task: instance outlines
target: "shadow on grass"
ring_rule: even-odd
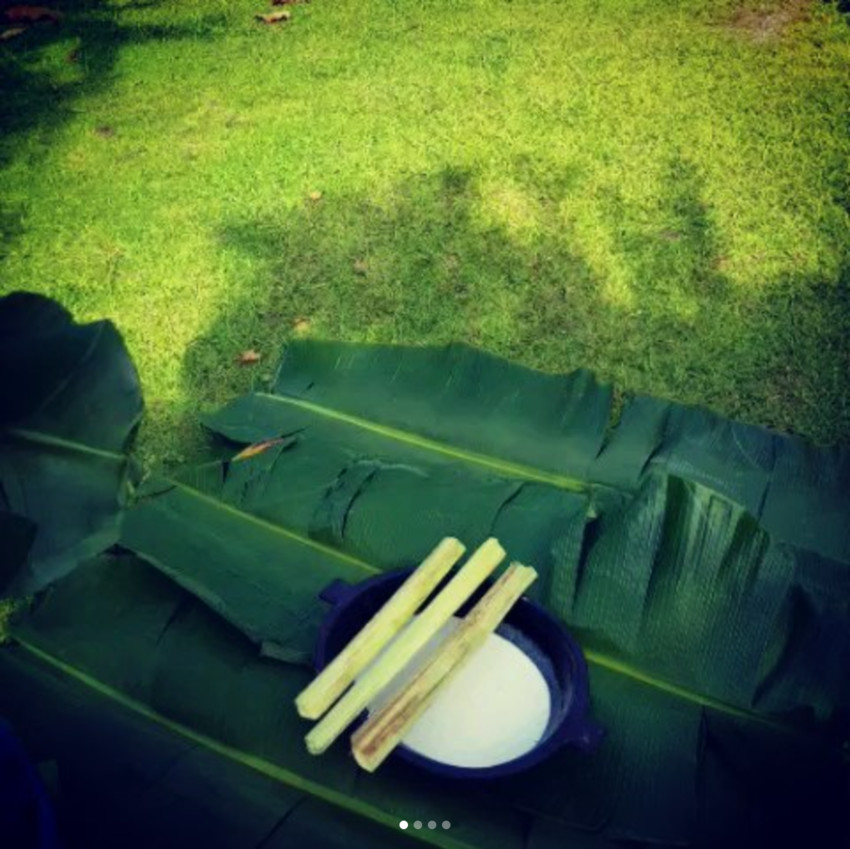
[[[60,23],[40,22],[28,26],[25,32],[0,44],[0,169],[19,162],[35,171],[40,167],[57,132],[69,121],[75,118],[77,101],[106,89],[111,84],[117,58],[122,48],[153,40],[200,39],[213,40],[225,21],[221,15],[208,16],[190,28],[182,26],[145,26],[122,22],[122,14],[130,10],[155,6],[158,2],[131,2],[118,6],[97,0],[48,4],[64,15]],[[25,203],[0,199],[0,257],[24,231]],[[0,29],[4,30],[14,25],[5,21],[2,11],[12,3],[0,1]],[[81,78],[73,79],[75,69],[82,69]],[[37,134],[37,144],[32,144],[32,134]]]
[[[251,258],[254,278],[232,281],[232,297],[212,327],[188,349],[183,369],[188,395],[202,405],[218,404],[269,379],[285,341],[300,334],[362,342],[421,344],[460,340],[537,368],[562,372],[584,365],[627,392],[643,392],[712,408],[731,417],[805,435],[825,442],[850,438],[848,273],[838,280],[782,279],[756,292],[739,290],[724,274],[721,238],[703,201],[701,177],[684,157],[670,162],[658,209],[651,215],[631,208],[614,187],[596,192],[603,222],[598,233],[625,270],[622,291],[613,290],[574,246],[569,223],[570,200],[585,189],[579,172],[554,173],[543,160],[516,159],[510,179],[513,203],[536,209],[535,226],[526,232],[511,223],[511,209],[502,209],[506,221],[495,224],[481,212],[489,202],[474,171],[452,168],[408,178],[397,186],[391,201],[378,204],[365,195],[307,200],[280,220],[233,221],[221,233],[222,247]],[[258,367],[221,369],[240,349],[259,349],[265,358]]]

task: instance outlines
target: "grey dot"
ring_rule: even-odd
[[[436,828],[436,822],[432,820],[428,822],[428,828],[432,830]]]
[[[417,820],[418,821],[414,821],[413,825],[415,829],[420,829],[422,826],[422,822]]]
[[[442,828],[448,830],[451,826],[451,825],[450,821],[446,820],[442,822]]]

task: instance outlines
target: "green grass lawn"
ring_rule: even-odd
[[[267,27],[253,15],[274,10],[263,0],[53,3],[66,17],[0,42],[0,227],[0,292],[27,289],[57,297],[81,319],[111,318],[123,333],[141,374],[148,411],[138,446],[146,463],[169,465],[192,457],[202,443],[196,413],[268,379],[284,342],[295,333],[372,342],[431,343],[462,340],[541,369],[562,371],[585,365],[623,389],[708,405],[726,415],[827,441],[850,439],[850,18],[821,2],[702,0],[383,0],[320,0],[292,7],[292,22]],[[234,361],[245,348],[263,353],[258,366],[242,367]]]

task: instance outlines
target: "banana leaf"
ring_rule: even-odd
[[[792,637],[815,646],[817,629],[827,629],[833,648],[817,661],[826,695],[807,685],[787,707],[825,715],[848,696],[839,672],[847,658],[847,636],[840,624],[848,602],[846,564],[782,543],[740,505],[701,484],[669,475],[651,460],[631,493],[587,483],[575,490],[564,462],[535,458],[536,445],[504,436],[515,424],[517,432],[579,430],[581,444],[598,446],[602,435],[598,412],[608,394],[582,374],[566,380],[527,371],[459,347],[441,350],[368,348],[313,343],[295,346],[276,379],[278,389],[317,391],[320,401],[336,398],[357,412],[384,410],[390,425],[355,424],[349,414],[328,409],[320,416],[288,398],[255,395],[239,399],[206,422],[227,438],[264,440],[230,460],[190,470],[172,481],[152,481],[126,520],[122,542],[200,596],[271,654],[292,661],[307,661],[322,611],[309,602],[333,579],[356,581],[382,570],[415,565],[442,535],[452,533],[474,547],[491,534],[499,537],[512,556],[532,563],[543,573],[535,597],[582,636],[587,647],[610,660],[748,711],[759,701],[784,709],[770,694],[789,690],[777,668],[796,662],[799,681],[816,660],[795,654]],[[423,364],[431,361],[449,372],[444,384],[461,387],[459,449],[449,445],[450,398]],[[425,371],[429,383],[422,385],[440,411],[423,424],[423,435],[389,429],[423,421],[428,406],[407,390],[402,378]],[[501,397],[522,398],[503,423],[495,414]],[[478,463],[483,450],[511,450],[507,465],[492,457]],[[364,399],[365,373],[372,370],[377,388]],[[546,460],[536,479],[521,471]],[[591,415],[583,421],[580,412],[592,391]],[[608,448],[622,454],[624,443],[615,436]],[[477,430],[465,427],[466,415],[481,422]],[[393,404],[379,393],[393,385]],[[351,376],[356,392],[339,375]]]
[[[122,542],[199,596],[271,654],[295,662],[308,662],[323,612],[314,599],[334,579],[355,583],[382,570],[416,563],[397,559],[393,543],[414,523],[436,516],[430,539],[421,541],[423,555],[445,529],[475,544],[493,532],[511,552],[532,553],[543,538],[549,546],[548,556],[528,561],[547,565],[538,599],[581,636],[595,663],[633,666],[633,675],[659,678],[694,692],[697,700],[716,700],[747,711],[765,705],[777,712],[803,710],[828,720],[835,708],[850,702],[850,682],[843,672],[850,662],[850,570],[843,564],[775,542],[745,510],[704,487],[662,474],[646,478],[635,498],[587,523],[582,503],[564,502],[553,488],[549,514],[543,509],[522,511],[513,524],[500,521],[508,509],[499,500],[508,492],[491,480],[482,485],[500,498],[477,498],[475,481],[443,487],[442,470],[435,471],[436,487],[420,467],[413,490],[391,474],[372,495],[339,499],[346,509],[332,546],[317,542],[313,536],[247,511],[245,501],[255,505],[296,479],[279,460],[251,502],[241,484],[229,489],[227,476],[218,493],[229,492],[237,501],[222,500],[182,483],[162,484],[127,514]],[[315,510],[322,516],[337,499],[333,489],[315,498]],[[243,476],[243,466],[261,462],[260,454],[229,465]],[[363,556],[366,537],[371,561],[348,554],[348,547]],[[447,520],[456,514],[465,517],[461,526]]]
[[[309,664],[323,610],[314,602],[323,588],[336,579],[354,583],[381,571],[415,566],[443,535],[454,534],[472,549],[494,534],[515,558],[534,563],[542,575],[532,594],[554,607],[563,573],[549,547],[556,542],[558,563],[578,558],[588,505],[586,496],[532,483],[420,464],[416,467],[370,460],[347,462],[332,443],[281,443],[241,460],[211,464],[171,480],[152,479],[140,488],[138,502],[125,516],[121,545],[134,550],[199,597],[275,657]],[[401,508],[388,513],[388,499]]]
[[[308,661],[322,613],[315,596],[331,580],[357,581],[379,571],[417,563],[441,535],[451,532],[473,546],[494,533],[514,556],[532,563],[542,571],[536,597],[580,636],[589,656],[595,715],[610,729],[604,752],[589,766],[560,757],[527,777],[506,796],[517,809],[610,838],[699,844],[714,828],[702,811],[730,808],[701,792],[709,741],[730,725],[746,739],[768,733],[771,745],[784,752],[789,735],[802,734],[801,751],[821,752],[829,765],[847,737],[848,686],[843,670],[850,664],[848,564],[786,542],[795,533],[770,534],[747,509],[747,464],[728,450],[729,480],[710,471],[723,440],[684,438],[682,428],[709,434],[715,419],[701,411],[665,412],[663,430],[648,415],[629,432],[640,398],[605,443],[610,393],[584,373],[561,378],[529,372],[457,346],[440,351],[305,344],[291,350],[278,376],[274,394],[247,395],[205,420],[221,436],[250,447],[229,460],[186,471],[172,480],[151,480],[125,522],[122,542],[199,597],[273,657],[298,664]],[[844,530],[837,507],[823,519],[840,544]],[[743,813],[731,811],[724,834],[729,841]],[[672,457],[691,475],[686,479],[668,474]],[[710,792],[721,798],[730,785],[715,781]],[[723,426],[740,443],[747,428]],[[844,479],[840,464],[831,481]],[[818,458],[826,469],[829,451]]]
[[[140,818],[152,829],[166,827],[180,798],[198,806],[201,821],[215,801],[215,788],[235,806],[220,830],[223,845],[250,845],[277,820],[258,802],[250,783],[233,787],[221,757],[232,762],[233,780],[243,781],[236,766],[249,768],[283,787],[257,793],[274,796],[280,818],[296,798],[304,797],[368,829],[369,845],[380,846],[396,836],[400,819],[450,820],[452,829],[420,832],[419,840],[445,847],[612,847],[619,840],[651,841],[663,845],[785,845],[783,834],[803,835],[816,842],[838,832],[845,767],[835,746],[756,716],[687,698],[680,692],[599,664],[591,667],[594,713],[609,728],[608,738],[596,756],[565,750],[522,776],[485,785],[432,778],[404,764],[389,762],[373,776],[361,772],[340,743],[319,759],[308,755],[301,739],[309,726],[296,715],[291,701],[311,676],[305,668],[258,657],[254,645],[197,599],[133,555],[107,556],[84,566],[55,585],[13,630],[18,644],[12,653],[0,652],[0,706],[44,752],[79,777],[79,794],[103,792],[109,816],[102,823],[104,846],[114,834],[132,834]],[[137,730],[126,736],[100,717],[119,714]],[[181,837],[207,834],[190,816]],[[101,740],[105,759],[89,761],[92,740]],[[174,755],[159,738],[182,740]],[[45,677],[53,682],[52,690],[35,687]],[[28,691],[20,682],[34,679]]]
[[[594,480],[632,490],[645,474],[660,471],[701,483],[745,507],[776,539],[843,562],[850,562],[850,446],[817,447],[800,438],[775,433],[765,428],[734,422],[706,409],[685,406],[640,395],[627,404],[620,421],[590,474]]]
[[[488,798],[477,787],[459,788],[405,766],[394,765],[377,775],[365,775],[340,745],[320,759],[308,754],[301,738],[309,726],[293,710],[292,699],[311,677],[308,669],[258,658],[252,644],[196,599],[136,557],[105,556],[79,568],[43,595],[27,619],[15,625],[16,649],[0,653],[0,710],[9,713],[24,737],[35,739],[44,750],[36,755],[69,762],[72,770],[80,769],[80,792],[97,793],[115,819],[101,824],[110,833],[132,833],[138,818],[166,819],[170,814],[162,807],[171,795],[190,794],[201,806],[216,803],[193,788],[196,771],[208,768],[218,781],[218,756],[282,785],[277,795],[277,819],[300,798],[332,811],[331,820],[351,821],[350,845],[396,845],[400,820],[449,821],[452,827],[407,835],[446,849],[483,846],[514,847],[553,845],[552,820],[540,820],[541,836],[535,817]],[[53,723],[56,701],[70,706],[44,740],[45,729]],[[264,835],[277,820],[263,812],[256,834]],[[114,722],[100,719],[121,715],[135,727],[126,732]],[[105,755],[87,764],[86,756],[96,740]],[[224,774],[223,792],[238,794]],[[585,835],[575,831],[575,845],[581,846]],[[574,832],[561,822],[558,835]],[[54,698],[53,693],[65,689],[74,693]],[[228,827],[248,827],[237,818]],[[357,834],[365,834],[369,843],[357,843]],[[222,845],[257,845],[249,840]],[[28,693],[20,681],[33,680]]]
[[[845,673],[849,659],[846,568],[778,546],[744,511],[700,486],[662,476],[647,480],[637,498],[620,511],[604,515],[588,528],[582,558],[574,544],[569,558],[555,542],[559,594],[545,599],[582,636],[590,664],[594,714],[610,731],[602,753],[590,765],[565,755],[526,776],[505,796],[514,807],[582,829],[602,830],[605,835],[674,843],[702,837],[715,821],[700,818],[701,809],[721,806],[697,793],[705,753],[706,715],[734,719],[755,735],[770,728],[779,751],[786,745],[787,727],[810,730],[816,716],[837,753],[848,729],[839,712],[849,704]],[[313,539],[286,531],[286,548],[278,542],[282,528],[196,494],[184,485],[153,495],[129,513],[123,543],[156,554],[158,565],[169,563],[168,574],[195,591],[186,576],[212,587],[212,596],[229,601],[228,619],[238,624],[242,614],[254,620],[257,598],[276,599],[268,608],[279,657],[295,660],[297,647],[306,658],[315,640],[320,611],[311,595],[332,579],[356,581],[377,571],[364,561],[358,570],[338,548],[326,549],[323,559]],[[396,518],[388,510],[372,512],[366,526],[378,540]],[[353,501],[344,527],[357,527],[356,512],[366,501]],[[464,487],[446,492],[446,510],[457,505]],[[298,645],[286,642],[286,628],[301,627]],[[261,460],[261,454],[229,464],[230,470]],[[814,615],[801,620],[796,611],[801,601]],[[740,828],[740,810],[731,815],[730,829]],[[315,623],[305,623],[305,609],[318,612]],[[387,548],[387,566],[398,565]],[[815,751],[829,742],[814,741]],[[190,543],[184,528],[193,527]],[[821,786],[824,769],[815,773]],[[297,611],[291,623],[286,611]]]
[[[416,843],[397,829],[393,832],[255,770],[117,701],[19,647],[0,650],[0,709],[24,735],[32,756],[55,767],[54,803],[62,828],[63,845],[71,849],[111,849],[116,846],[170,849],[201,845],[207,849],[282,849],[289,846],[309,846],[318,849],[342,849],[350,845],[379,846],[402,849]]]
[[[542,375],[457,346],[437,351],[306,344],[292,348],[270,392],[246,396],[206,420],[212,431],[249,447],[233,458],[146,483],[125,521],[120,542],[140,556],[102,559],[63,580],[14,631],[21,648],[98,696],[338,810],[393,830],[400,818],[451,819],[452,831],[410,835],[439,846],[609,846],[611,841],[696,846],[786,845],[785,840],[825,845],[838,829],[846,767],[840,752],[848,737],[848,599],[843,452],[808,449],[800,454],[781,442],[764,455],[729,451],[751,433],[699,411],[632,402],[616,430],[609,427],[611,392],[583,371],[566,377]],[[608,728],[608,738],[593,758],[567,750],[513,781],[449,787],[395,762],[366,777],[338,747],[320,759],[307,756],[292,699],[309,677],[308,663],[321,615],[316,593],[333,579],[356,581],[380,571],[414,564],[447,532],[474,546],[491,534],[542,572],[536,596],[581,637],[590,662],[594,716]],[[819,539],[802,529],[790,507],[807,487],[819,489]],[[791,511],[780,529],[765,530],[770,502]]]
[[[36,591],[73,568],[79,559],[97,554],[117,539],[120,511],[125,503],[131,471],[126,450],[142,409],[139,380],[118,331],[107,321],[78,326],[65,309],[47,298],[27,293],[14,293],[0,299],[0,483],[0,516],[16,515],[19,530],[27,520],[34,532],[28,559],[12,574],[10,570],[0,571],[0,592],[21,596]]]
[[[843,564],[775,542],[745,510],[704,487],[664,475],[648,476],[633,499],[587,522],[586,503],[579,496],[542,485],[447,475],[444,469],[372,468],[346,489],[348,472],[315,488],[281,459],[304,448],[292,446],[271,463],[261,454],[204,469],[194,483],[152,481],[125,520],[122,542],[201,598],[263,648],[277,658],[308,664],[324,612],[314,599],[334,579],[355,583],[383,570],[414,565],[444,532],[476,544],[495,533],[511,554],[539,566],[543,574],[536,598],[582,637],[583,644],[601,664],[633,665],[635,675],[659,678],[696,693],[698,699],[717,700],[748,711],[764,704],[777,712],[803,710],[827,720],[836,706],[850,703],[850,680],[843,672],[850,664],[850,570]],[[302,527],[284,524],[289,502],[303,519]],[[303,514],[312,492],[315,522]]]
[[[370,444],[369,437],[383,436],[385,445],[421,446],[433,458],[482,466],[513,477],[541,481],[572,490],[636,490],[645,475],[661,470],[705,485],[745,507],[779,540],[845,562],[850,561],[850,446],[819,447],[763,428],[730,421],[710,411],[638,395],[627,404],[615,428],[612,415],[612,391],[583,369],[567,375],[546,375],[461,345],[427,348],[302,341],[289,345],[270,391],[239,398],[204,421],[210,429],[228,439],[247,444],[320,429],[330,441],[343,423],[357,447]]]

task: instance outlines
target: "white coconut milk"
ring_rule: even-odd
[[[518,647],[497,634],[490,634],[485,643],[441,691],[402,741],[405,746],[428,758],[459,767],[486,767],[510,761],[530,751],[541,739],[548,723],[551,709],[549,688],[537,665]],[[378,710],[405,684],[420,666],[462,621],[455,616],[411,661],[386,690],[370,706],[370,711]]]

